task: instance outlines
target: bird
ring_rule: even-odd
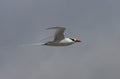
[[[64,26],[58,26],[58,27],[50,27],[50,28],[46,28],[46,30],[50,30],[51,29],[57,30],[55,31],[54,38],[52,41],[49,41],[45,43],[39,42],[39,43],[32,43],[32,44],[23,44],[23,45],[19,45],[23,47],[23,46],[40,46],[41,45],[43,46],[44,45],[44,46],[68,46],[74,44],[74,43],[80,43],[82,41],[78,39],[75,38],[68,38],[68,37],[65,37],[64,33],[66,29]],[[41,41],[45,40],[47,38],[43,39]],[[47,39],[48,39],[48,38]]]
[[[48,41],[48,42],[42,44],[42,45],[51,46],[67,46],[71,45],[75,43],[79,43],[78,42],[80,43],[82,41],[78,39],[65,37],[64,33],[66,29],[64,26],[59,26],[57,27],[51,27],[46,29],[48,30],[55,29],[56,31],[55,32],[54,39],[52,41]]]

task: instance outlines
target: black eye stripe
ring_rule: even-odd
[[[69,38],[73,41],[76,41],[72,38]]]

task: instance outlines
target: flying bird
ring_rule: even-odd
[[[49,41],[46,43],[45,43],[41,45],[54,46],[67,46],[71,45],[75,43],[81,42],[81,40],[73,38],[69,38],[64,36],[64,32],[66,29],[67,28],[60,26],[62,27],[55,27],[47,28],[47,30],[54,29],[56,30],[54,37],[54,40],[53,41]]]
[[[67,28],[60,26],[62,27],[55,27],[47,28],[47,30],[51,29],[55,29],[56,31],[55,30],[54,40],[53,41],[49,41],[45,43],[40,44],[42,43],[41,42],[37,43],[29,44],[20,45],[23,46],[38,46],[42,45],[51,46],[67,46],[71,45],[75,43],[81,42],[81,40],[73,38],[69,38],[64,36],[64,32],[66,29]],[[40,41],[46,40],[44,39]],[[48,38],[47,37],[47,39],[48,39]]]

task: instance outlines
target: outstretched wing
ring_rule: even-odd
[[[54,41],[59,41],[65,38],[64,36],[64,32],[66,28],[64,27],[50,27],[52,28],[47,28],[47,30],[50,29],[56,29],[55,36],[54,37]]]

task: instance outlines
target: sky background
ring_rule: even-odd
[[[120,79],[120,9],[119,0],[0,0],[0,79]],[[43,39],[54,34],[54,31],[48,31],[44,29],[54,26],[66,26],[65,36],[70,37],[81,39],[82,43],[77,43],[70,46],[64,47],[58,47],[40,46],[36,46],[20,47],[19,45],[31,43],[35,42],[39,42]]]

